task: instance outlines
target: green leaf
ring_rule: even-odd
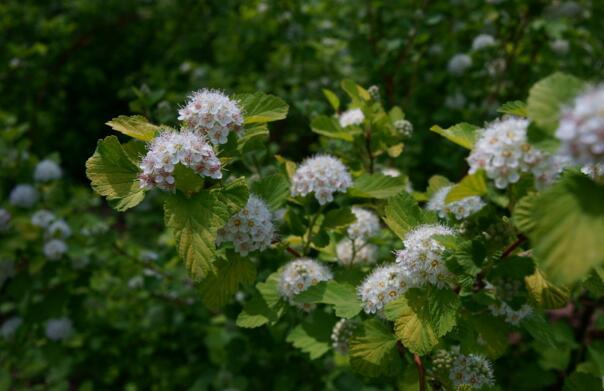
[[[301,304],[310,303],[321,303],[333,305],[337,316],[343,318],[351,318],[357,315],[361,310],[361,303],[357,296],[356,290],[354,286],[344,283],[340,283],[333,281],[323,282],[318,284],[297,295],[295,300]]]
[[[521,325],[536,341],[547,346],[557,348],[561,347],[561,343],[555,331],[542,315],[534,312],[532,315],[522,320]]]
[[[288,178],[280,174],[276,174],[272,175],[266,176],[252,184],[252,192],[262,198],[268,205],[270,209],[274,211],[280,208],[286,201],[290,193],[290,184]]]
[[[245,124],[268,122],[279,120],[286,118],[289,108],[285,101],[275,96],[262,93],[263,92],[257,92],[253,94],[240,94],[235,97],[238,101],[243,110]]]
[[[564,285],[573,283],[585,276],[594,267],[604,263],[604,241],[601,236],[604,231],[604,205],[601,201],[604,197],[604,186],[596,184],[583,174],[572,173],[566,176],[544,192],[534,200],[530,213],[530,220],[534,225],[531,230],[527,233],[534,248],[534,254],[545,277],[553,283]]]
[[[472,342],[476,349],[476,353],[483,353],[492,359],[497,359],[505,353],[509,344],[508,339],[509,329],[503,321],[487,314],[482,314],[478,316],[471,316],[467,321],[470,326],[476,333]]]
[[[339,111],[340,103],[339,99],[335,93],[330,90],[326,89],[322,89],[322,91],[325,96],[332,107],[335,111]]]
[[[197,192],[203,187],[204,181],[194,170],[181,164],[176,164],[173,175],[175,179],[175,183],[176,189],[188,194]]]
[[[348,94],[353,101],[370,101],[371,97],[368,91],[354,82],[354,80],[346,79],[341,82],[341,86],[344,91]]]
[[[460,123],[448,128],[444,129],[437,125],[432,126],[430,130],[437,133],[446,138],[452,142],[461,146],[468,149],[472,149],[476,140],[478,127],[467,123]]]
[[[327,230],[346,226],[355,222],[356,218],[349,207],[345,208],[333,209],[326,213],[322,224],[322,228]]]
[[[377,173],[375,174],[364,174],[356,179],[353,186],[349,191],[350,195],[355,197],[383,199],[394,196],[404,191],[405,187],[405,180],[401,177],[392,177]]]
[[[323,136],[331,138],[338,139],[350,142],[354,139],[351,133],[341,128],[337,119],[333,117],[330,117],[323,115],[316,117],[312,119],[311,124],[311,130],[316,133]]]
[[[396,196],[388,199],[384,209],[384,221],[393,232],[402,239],[405,237],[406,233],[415,227],[423,223],[423,216],[422,211],[413,197],[407,193],[403,192]]]
[[[257,149],[265,148],[264,141],[268,138],[269,134],[268,127],[266,123],[260,123],[247,127],[243,135],[238,139],[237,146],[237,150],[241,153],[249,152]]]
[[[160,130],[159,126],[152,124],[144,117],[138,115],[130,116],[122,115],[109,121],[106,124],[116,131],[120,132],[131,137],[147,142],[152,140]]]
[[[451,184],[449,180],[446,177],[438,175],[437,175],[430,177],[430,178],[428,182],[428,187],[426,191],[426,194],[429,200],[438,190],[442,188]]]
[[[399,317],[395,322],[395,334],[401,341],[405,347],[413,353],[423,355],[428,353],[438,344],[438,340],[432,328],[426,319],[421,318],[418,314],[414,312],[412,308],[407,305],[403,309]]]
[[[250,285],[254,283],[256,276],[256,267],[249,259],[243,258],[236,254],[231,253],[228,260],[221,260],[215,264],[217,270],[215,274],[211,274],[202,282],[201,289],[201,295],[204,302],[210,309],[217,309],[228,303],[232,297],[239,289],[239,285]]]
[[[579,79],[572,76],[561,73],[555,73],[539,81],[530,89],[527,104],[528,117],[549,134],[552,136],[558,126],[560,110],[567,103],[579,92],[585,87],[585,83]]]
[[[484,172],[481,170],[473,174],[467,175],[462,179],[460,183],[452,187],[450,191],[447,194],[445,202],[449,203],[473,196],[481,196],[487,194],[487,185]]]
[[[387,324],[376,319],[371,319],[362,323],[355,331],[350,340],[350,363],[353,369],[366,376],[373,377],[384,375],[389,375],[395,364],[399,361],[396,346],[396,340]]]
[[[239,211],[246,205],[249,195],[247,184],[245,177],[241,177],[239,178],[233,179],[223,186],[211,189],[211,193],[224,204],[228,211],[229,217]]]
[[[327,352],[328,352],[331,346],[331,331],[336,321],[333,317],[322,313],[315,312],[310,319],[299,325],[294,328],[287,337],[287,342],[291,343],[297,348],[309,354],[311,360],[317,359]]]
[[[525,278],[525,284],[528,291],[534,301],[540,306],[545,309],[563,308],[568,302],[569,298],[569,291],[567,288],[554,285],[545,279],[541,272],[537,269],[534,274]]]
[[[188,198],[178,193],[174,194],[168,198],[165,204],[165,217],[166,225],[173,230],[178,253],[183,260],[191,278],[198,280],[215,271],[214,267],[216,231],[224,226],[237,206],[242,208],[247,198],[247,188],[239,186],[236,190],[241,193],[235,197],[235,189],[232,188],[230,193],[226,191],[204,191],[192,197]],[[235,202],[240,202],[236,206]]]
[[[603,386],[602,383],[602,379],[586,373],[575,372],[566,379],[564,383],[563,391],[574,391],[601,390]]]
[[[118,140],[116,136],[110,136],[98,142],[97,147],[92,157],[87,160],[86,165],[86,173],[91,182],[93,189],[99,194],[106,197],[111,203],[114,208],[119,211],[123,211],[138,205],[144,198],[144,192],[141,188],[137,179],[139,171],[138,167],[132,162]]]
[[[278,285],[280,274],[280,270],[269,275],[265,282],[261,282],[256,285],[258,293],[248,302],[244,306],[236,321],[237,326],[245,328],[254,328],[259,327],[265,324],[272,324],[276,323],[284,311],[285,306],[278,292]]]
[[[497,111],[500,113],[513,115],[519,117],[528,117],[527,104],[524,102],[520,101],[512,101],[504,103]]]
[[[533,207],[535,202],[539,195],[535,193],[530,193],[519,200],[514,209],[513,214],[512,220],[515,226],[523,233],[527,234],[535,229],[535,223],[533,219],[532,214]]]

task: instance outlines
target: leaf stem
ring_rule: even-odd
[[[420,356],[416,354],[415,353],[413,357],[414,359],[414,363],[416,364],[418,372],[419,384],[419,390],[422,391],[426,391],[426,382],[425,369],[422,361]]]
[[[315,225],[318,218],[321,214],[325,206],[321,206],[317,212],[313,217],[310,223],[307,233],[307,238],[304,246],[302,251],[304,255],[307,255],[311,242],[312,238],[312,234],[314,226]]]

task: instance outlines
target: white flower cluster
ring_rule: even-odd
[[[455,55],[449,60],[447,68],[449,72],[453,75],[458,76],[463,74],[466,70],[472,66],[472,58],[465,54],[461,53]]]
[[[480,169],[484,169],[488,177],[494,180],[495,186],[500,189],[504,189],[510,184],[519,181],[521,173],[533,173],[538,183],[547,183],[553,180],[560,171],[560,167],[552,157],[530,145],[527,141],[527,129],[529,124],[527,120],[513,117],[508,117],[493,122],[485,128],[467,160],[470,166],[469,172],[473,174]]]
[[[21,317],[16,316],[8,319],[3,323],[0,329],[0,333],[2,334],[3,338],[8,339],[12,337],[20,326],[21,326],[22,322],[23,322]]]
[[[413,287],[413,280],[406,270],[395,264],[389,265],[376,268],[363,282],[357,289],[358,296],[362,302],[364,311],[369,314],[381,313],[385,305],[404,294],[409,288]]]
[[[398,120],[393,123],[393,125],[395,128],[402,136],[407,138],[412,136],[413,130],[413,125],[410,121],[402,119],[403,120]]]
[[[173,132],[166,130],[152,141],[148,152],[139,165],[143,172],[138,176],[142,188],[147,189],[157,187],[163,190],[172,190],[176,187],[173,172],[177,164],[181,164],[192,169],[199,175],[218,179],[222,177],[220,160],[216,156],[212,148],[201,134],[190,131]]]
[[[237,253],[244,256],[253,251],[258,250],[264,250],[270,246],[275,233],[274,226],[272,222],[272,215],[265,202],[257,196],[253,194],[249,196],[246,206],[241,210],[231,217],[225,226],[218,230],[217,239],[217,245],[226,242],[232,242]]]
[[[407,234],[403,242],[405,248],[396,252],[396,261],[400,266],[413,280],[416,285],[420,286],[426,284],[431,284],[441,287],[445,286],[447,281],[451,274],[448,269],[442,256],[445,249],[444,245],[437,240],[434,236],[453,235],[456,233],[450,228],[436,224],[420,226]]]
[[[43,160],[36,165],[34,172],[34,179],[38,182],[47,182],[53,180],[60,179],[62,175],[62,170],[58,164],[51,160]]]
[[[398,170],[394,168],[390,168],[389,167],[381,169],[381,172],[383,175],[391,177],[399,177],[401,176],[401,172]]]
[[[480,34],[474,38],[472,45],[472,50],[476,51],[484,49],[495,45],[495,40],[491,35],[487,34]]]
[[[331,336],[332,346],[335,351],[343,355],[348,354],[349,348],[349,341],[352,336],[356,326],[354,322],[348,319],[340,319],[334,326],[332,330]]]
[[[356,221],[349,226],[347,230],[348,236],[352,239],[366,239],[378,234],[380,230],[380,222],[378,216],[372,211],[359,207],[352,207],[352,213],[355,215]]]
[[[506,303],[505,302],[501,302],[497,304],[490,305],[489,308],[491,312],[494,316],[499,316],[504,317],[506,322],[516,326],[524,319],[530,316],[533,311],[531,306],[527,304],[523,304],[518,310],[515,310]]]
[[[563,55],[567,54],[570,48],[570,45],[568,40],[562,39],[557,39],[555,40],[550,42],[549,45],[553,52],[559,55]]]
[[[368,264],[376,262],[378,254],[378,248],[373,244],[367,242],[361,239],[356,239],[352,240],[344,237],[336,246],[336,253],[339,264],[349,266],[355,264]]]
[[[431,362],[434,369],[441,371],[449,371],[451,367],[453,359],[453,355],[444,349],[440,349],[435,352],[432,357]]]
[[[490,361],[483,356],[475,354],[464,355],[459,353],[453,355],[449,377],[455,387],[468,386],[472,389],[479,389],[485,386],[494,386],[494,375],[492,366]]]
[[[31,223],[36,226],[42,228],[48,228],[53,221],[55,221],[55,216],[52,212],[42,209],[37,211],[32,215],[31,219]]]
[[[578,165],[588,165],[600,163],[604,163],[604,83],[594,88],[592,88],[576,97],[573,103],[562,111],[560,122],[556,134],[557,138],[561,141],[561,154],[568,157]]]
[[[0,260],[0,287],[2,287],[5,281],[15,276],[16,272],[14,262],[11,260]]]
[[[32,186],[28,184],[17,184],[12,190],[10,194],[9,199],[10,203],[14,206],[22,208],[30,208],[38,201],[39,197],[38,191]]]
[[[351,109],[344,112],[340,114],[339,119],[339,123],[341,127],[345,127],[362,124],[365,118],[364,114],[363,114],[362,110],[357,108],[358,109]]]
[[[304,309],[312,309],[312,306],[307,304],[300,305],[294,301],[295,296],[322,281],[332,280],[333,276],[329,268],[310,258],[299,258],[289,262],[284,268],[280,276],[278,287],[280,295],[291,303]]]
[[[45,236],[46,242],[43,248],[44,255],[50,260],[60,260],[68,250],[68,245],[63,241],[72,235],[72,231],[68,224],[63,219],[57,219],[53,213],[47,210],[42,209],[35,212],[31,218],[31,223],[36,226],[45,229]]]
[[[49,319],[46,323],[46,328],[45,332],[48,339],[55,341],[64,340],[70,337],[73,331],[73,326],[71,320],[67,318],[58,318],[56,319]]]
[[[0,233],[5,232],[9,229],[10,223],[12,217],[11,215],[6,209],[0,208]]]
[[[230,132],[232,131],[238,134],[242,128],[243,124],[243,115],[238,103],[219,91],[204,89],[193,93],[189,96],[186,106],[179,110],[179,114],[178,119],[184,122],[185,128],[207,136],[210,141],[214,144],[222,144],[226,143]]]
[[[53,239],[48,241],[44,245],[43,250],[44,254],[48,259],[53,261],[61,259],[66,252],[67,252],[68,248],[67,244],[63,241],[58,239]]]
[[[314,191],[314,195],[321,206],[332,201],[334,192],[346,192],[349,187],[352,186],[352,179],[345,165],[337,158],[327,155],[319,155],[305,160],[297,169],[292,179],[292,183],[291,192],[292,196],[305,196]]]
[[[600,179],[604,177],[604,163],[600,163],[596,164],[586,165],[581,168],[581,172],[591,177],[592,179],[596,180]]]
[[[139,259],[144,262],[151,262],[156,261],[159,259],[159,255],[155,252],[150,250],[142,250],[139,256]]]
[[[449,203],[445,203],[446,198],[453,186],[445,186],[440,189],[432,196],[427,205],[427,209],[430,210],[436,211],[441,218],[446,218],[450,213],[454,214],[457,220],[461,220],[480,210],[486,205],[479,196],[471,196]]]
[[[71,229],[67,223],[61,219],[57,219],[47,226],[46,233],[46,238],[58,238],[65,239],[72,235]]]

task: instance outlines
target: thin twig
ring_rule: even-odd
[[[317,220],[319,216],[320,216],[323,209],[322,205],[320,208],[314,216],[309,226],[307,233],[307,239],[303,248],[303,254],[305,254],[306,255],[309,249],[312,238],[312,233]]]
[[[172,281],[174,278],[172,275],[168,274],[154,265],[150,263],[144,261],[130,254],[125,250],[116,244],[114,242],[113,248],[121,255],[127,258],[144,267],[152,270],[168,280]]]
[[[299,258],[302,255],[299,252],[292,248],[288,246],[285,250],[294,256]]]
[[[516,241],[506,248],[500,258],[500,259],[504,259],[508,257],[510,255],[522,244],[527,240],[526,236],[519,234]]]
[[[416,354],[414,354],[414,363],[416,364],[418,372],[419,388],[420,391],[426,391],[426,382],[425,369],[422,361],[420,356]]]

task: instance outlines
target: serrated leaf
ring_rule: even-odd
[[[249,197],[249,193],[245,177],[240,177],[231,180],[223,186],[211,189],[211,193],[225,205],[228,211],[229,215],[233,215],[245,206]]]
[[[403,309],[399,317],[395,322],[395,334],[401,341],[405,347],[413,353],[423,355],[428,353],[438,344],[438,340],[427,320],[420,317],[407,304]]]
[[[297,303],[321,303],[333,305],[337,316],[343,318],[351,318],[357,315],[361,310],[361,303],[357,296],[356,290],[354,286],[344,283],[340,283],[333,281],[322,282],[297,295],[295,299]]]
[[[604,205],[601,201],[604,197],[604,186],[596,184],[583,174],[571,173],[545,191],[533,202],[530,214],[530,220],[535,223],[528,235],[534,248],[534,254],[545,277],[553,283],[564,285],[574,283],[586,275],[593,268],[604,262],[604,241],[601,236],[604,231]]]
[[[350,142],[354,139],[350,132],[346,131],[340,126],[338,121],[336,118],[323,115],[316,117],[312,119],[311,124],[311,130],[316,133],[323,136],[331,138],[338,139]]]
[[[525,277],[525,284],[528,291],[534,301],[540,306],[545,309],[563,308],[568,302],[569,298],[569,290],[566,288],[557,286],[547,281],[539,270],[537,269],[534,274]]]
[[[346,226],[351,224],[356,221],[356,217],[352,212],[350,208],[346,207],[347,208],[343,208],[335,209],[331,210],[326,213],[322,224],[322,228],[328,230]]]
[[[287,337],[287,342],[291,343],[297,348],[308,354],[311,360],[317,359],[330,350],[331,342],[331,331],[336,321],[333,317],[322,313],[314,312],[312,317],[294,328]]]
[[[247,200],[247,187],[240,187],[238,191],[245,192],[245,196],[235,197],[232,193],[228,198],[224,192],[215,191],[211,192],[205,191],[188,198],[178,193],[173,194],[165,202],[165,219],[166,225],[173,230],[178,253],[185,263],[188,272],[192,279],[198,280],[215,271],[214,267],[216,231],[225,225],[231,215],[236,201]],[[243,202],[239,207],[243,207]]]
[[[243,309],[236,321],[237,326],[245,328],[254,328],[259,327],[265,324],[272,324],[276,323],[283,313],[285,306],[278,292],[278,286],[280,270],[269,275],[265,282],[260,282],[256,285],[257,293],[251,300],[245,304]]]
[[[273,174],[262,178],[258,181],[252,184],[252,192],[259,196],[266,202],[270,209],[274,211],[282,207],[290,193],[290,185],[289,181],[284,175],[278,174]]]
[[[450,141],[456,144],[468,149],[472,149],[476,140],[478,127],[467,123],[460,123],[451,127],[444,129],[437,125],[432,126],[430,130],[441,135]]]
[[[512,101],[504,103],[497,111],[504,114],[508,114],[520,117],[528,117],[527,104],[524,102],[520,101]]]
[[[383,199],[397,195],[405,190],[405,180],[401,177],[392,177],[377,173],[375,174],[365,174],[357,178],[354,182],[353,186],[349,190],[349,194],[354,197],[369,198]]]
[[[357,84],[353,80],[347,79],[341,81],[341,85],[342,89],[348,94],[353,101],[367,101],[371,99],[371,96],[367,90]]]
[[[557,348],[561,348],[561,344],[555,333],[555,331],[542,315],[537,313],[533,313],[521,321],[521,326],[538,342],[550,347]]]
[[[92,157],[87,160],[86,165],[86,173],[91,182],[93,189],[99,194],[107,198],[115,209],[119,211],[123,211],[138,205],[144,198],[144,192],[137,180],[139,169],[131,160],[115,136],[110,136],[98,142],[96,150]]]
[[[383,220],[394,233],[402,239],[405,237],[406,233],[415,227],[423,223],[423,217],[422,212],[414,198],[407,193],[403,192],[396,196],[388,199],[385,206]]]
[[[449,203],[473,196],[484,196],[487,192],[487,185],[484,172],[481,170],[473,174],[467,175],[461,180],[461,182],[453,186],[447,194],[445,199],[445,203]]]
[[[340,103],[339,99],[335,93],[330,90],[326,89],[322,89],[322,91],[325,96],[332,107],[335,111],[339,111]]]
[[[131,137],[144,141],[151,141],[159,131],[160,127],[151,123],[144,117],[138,115],[130,116],[122,115],[109,121],[105,124],[115,130]]]
[[[289,107],[285,101],[278,97],[260,92],[257,92],[253,94],[240,94],[235,97],[238,101],[243,110],[245,124],[268,122],[284,119],[287,115]]]
[[[366,376],[373,377],[390,374],[391,369],[398,360],[398,354],[396,348],[397,341],[387,324],[376,319],[371,319],[362,323],[355,331],[349,342],[350,350],[350,363],[353,369]]]
[[[538,197],[538,194],[532,193],[521,198],[514,208],[512,220],[515,226],[523,233],[528,234],[535,228],[535,223],[532,216],[532,211],[535,201]]]
[[[203,186],[204,182],[202,178],[194,171],[190,168],[182,165],[183,164],[177,164],[174,170],[173,175],[175,179],[175,183],[176,189],[188,194],[198,192]]]
[[[256,276],[256,267],[249,259],[243,258],[235,254],[230,254],[228,260],[224,259],[216,263],[216,273],[209,275],[203,282],[201,286],[201,295],[204,302],[210,309],[217,309],[228,303],[232,297],[239,289],[239,285],[249,285],[254,283]]]
[[[585,87],[585,83],[576,77],[560,73],[555,73],[538,82],[530,89],[527,104],[528,117],[538,125],[552,136],[558,125],[560,109]]]

